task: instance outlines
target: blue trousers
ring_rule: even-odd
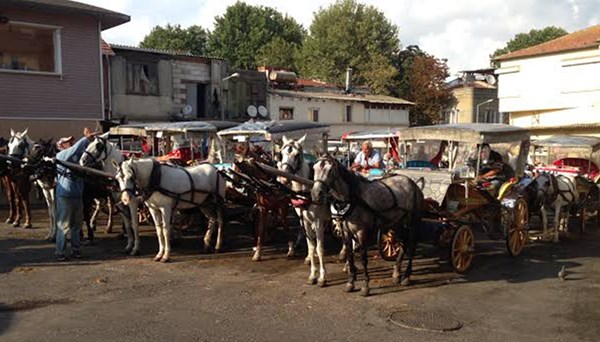
[[[56,223],[57,227],[56,232],[56,256],[65,256],[66,242],[67,236],[69,236],[71,241],[71,248],[73,252],[79,251],[80,245],[80,231],[83,219],[83,207],[81,198],[62,197],[58,196],[56,199]]]

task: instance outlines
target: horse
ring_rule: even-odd
[[[559,174],[559,175],[544,172],[538,174],[535,178],[532,186],[529,191],[536,192],[528,196],[530,209],[532,213],[537,213],[541,216],[543,228],[543,236],[548,237],[548,231],[547,208],[554,208],[554,233],[553,242],[559,242],[559,231],[562,226],[564,231],[568,231],[568,220],[571,209],[577,199],[576,188],[576,178]]]
[[[185,168],[167,164],[162,164],[152,159],[131,159],[122,163],[116,175],[121,193],[121,201],[126,205],[137,201],[136,193],[140,192],[146,205],[149,209],[155,224],[159,245],[159,251],[153,260],[167,263],[170,259],[170,236],[172,211],[176,208],[183,209],[198,207],[209,220],[209,227],[204,237],[205,249],[209,248],[212,234],[218,223],[218,231],[215,249],[220,251],[222,243],[223,213],[223,205],[225,198],[225,180],[214,166],[207,164],[202,164]]]
[[[8,206],[8,216],[5,223],[12,223],[16,214],[16,208],[17,204],[16,195],[12,187],[10,177],[10,168],[9,164],[6,160],[0,159],[0,188],[4,193],[6,197]],[[8,153],[8,142],[9,141],[0,136],[0,154],[7,155]]]
[[[325,250],[324,247],[324,239],[327,222],[331,221],[331,214],[328,206],[324,204],[315,204],[310,201],[310,186],[294,181],[290,181],[286,178],[280,176],[280,181],[286,185],[291,186],[292,191],[305,195],[308,199],[292,199],[291,201],[294,208],[300,219],[301,224],[305,232],[308,249],[307,259],[309,260],[311,268],[307,283],[311,285],[317,284],[321,287],[326,286],[326,271],[324,259]],[[285,172],[307,179],[311,179],[311,169],[309,163],[303,158],[303,144],[307,135],[297,140],[282,137],[283,144],[280,150],[281,156],[281,160],[278,164],[278,169]],[[315,248],[319,261],[319,268],[317,269],[315,257]],[[320,272],[317,280],[317,270]]]
[[[254,196],[258,213],[258,222],[255,222],[255,252],[252,258],[253,262],[262,260],[262,252],[265,239],[267,216],[269,212],[276,214],[283,226],[284,230],[288,236],[288,258],[295,256],[295,237],[292,235],[287,222],[288,210],[291,203],[289,196],[279,191],[273,191],[265,184],[273,184],[270,182],[278,182],[275,178],[251,165],[251,161],[258,161],[267,164],[272,164],[270,159],[268,159],[266,154],[261,151],[252,151],[248,146],[244,147],[240,146],[241,149],[236,157],[237,160],[234,164],[234,171],[239,171],[247,177],[250,182],[246,187]]]
[[[33,147],[30,153],[28,154],[26,167],[36,183],[41,189],[48,208],[49,222],[48,233],[45,239],[49,241],[54,241],[56,235],[55,196],[55,192],[57,172],[56,167],[53,163],[46,160],[43,158],[52,158],[56,156],[57,151],[56,147],[53,143],[52,138],[48,140],[40,139]]]
[[[28,173],[23,170],[20,165],[11,165],[10,182],[11,190],[15,197],[15,206],[13,211],[13,215],[8,218],[7,223],[12,223],[13,227],[20,227],[22,214],[24,214],[25,218],[24,228],[31,228],[31,215],[30,210],[29,195],[31,188],[31,184]],[[23,160],[32,150],[34,143],[27,135],[28,128],[21,132],[16,132],[11,129],[11,137],[8,144],[8,154],[11,157]]]
[[[116,175],[119,169],[118,165],[124,160],[119,149],[107,139],[107,134],[95,138],[87,147],[79,162],[81,166],[88,167],[99,167],[104,172],[112,175]],[[120,204],[115,204],[121,216],[127,233],[128,241],[124,252],[133,256],[139,254],[140,242],[138,232],[137,209],[137,202],[134,202],[127,206]],[[111,200],[114,203],[118,202],[120,196],[119,192],[110,192]]]
[[[385,227],[398,227],[397,236],[401,237],[405,247],[397,257],[393,273],[394,282],[406,286],[410,284],[410,277],[412,273],[412,262],[416,249],[418,237],[418,230],[423,212],[423,193],[417,184],[411,179],[403,175],[392,175],[375,181],[371,181],[347,169],[336,159],[328,154],[322,154],[315,164],[314,184],[311,193],[312,201],[318,203],[324,203],[327,196],[333,196],[332,206],[337,214],[341,215],[343,239],[346,246],[346,259],[349,277],[345,290],[349,292],[355,291],[355,285],[357,269],[354,262],[354,252],[351,241],[356,240],[359,244],[365,279],[364,284],[360,292],[362,296],[370,295],[367,250],[367,235]],[[405,255],[408,250],[408,264],[404,273],[400,278],[400,267]]]

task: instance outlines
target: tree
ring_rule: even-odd
[[[392,64],[393,57],[397,54],[400,48],[398,35],[399,29],[386,18],[384,14],[374,7],[358,3],[354,0],[338,0],[337,2],[315,13],[310,29],[310,33],[303,43],[298,63],[303,76],[314,78],[333,83],[343,83],[345,78],[345,70],[350,66],[354,69],[352,83],[357,84],[365,84],[373,87],[375,92],[386,94],[395,86],[387,82],[393,81],[397,76]]]
[[[186,29],[182,29],[180,25],[173,25],[167,24],[165,27],[155,26],[149,34],[140,42],[139,46],[143,48],[147,48],[164,50],[183,51],[198,55],[204,55],[206,52],[206,46],[208,39],[208,32],[200,26],[191,26]]]
[[[299,49],[297,44],[286,41],[280,37],[276,37],[259,50],[257,61],[257,64],[275,67],[287,68],[296,71],[296,60]]]
[[[501,55],[509,53],[546,42],[563,36],[568,34],[568,32],[562,28],[553,26],[549,26],[539,30],[533,29],[527,33],[520,33],[516,35],[510,40],[507,43],[505,47],[496,50],[490,57],[492,59]]]
[[[456,100],[450,90],[445,87],[445,81],[449,76],[449,70],[445,60],[441,60],[430,55],[423,51],[417,46],[409,46],[399,53],[395,61],[395,65],[399,70],[397,95],[416,104],[411,110],[410,115],[411,125],[429,125],[438,123],[442,111],[453,106]]]
[[[210,37],[209,44],[210,53],[228,59],[232,67],[237,68],[254,69],[261,60],[280,63],[285,61],[287,65],[277,65],[283,67],[294,67],[289,64],[290,59],[288,55],[293,49],[292,45],[301,46],[305,31],[293,18],[285,16],[272,8],[268,7],[248,5],[242,2],[238,2],[228,7],[224,15],[215,18],[215,27]]]

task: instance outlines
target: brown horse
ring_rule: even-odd
[[[246,177],[245,179],[248,190],[252,193],[256,201],[256,207],[258,211],[258,217],[254,220],[255,224],[255,253],[252,259],[254,261],[260,261],[262,258],[262,250],[265,242],[266,224],[270,213],[275,215],[282,224],[285,232],[288,236],[288,251],[287,256],[292,258],[295,254],[294,247],[295,238],[291,232],[287,222],[288,210],[291,204],[290,197],[277,186],[281,183],[278,183],[275,177],[260,170],[252,165],[252,161],[258,161],[267,164],[272,164],[261,151],[252,151],[250,148],[238,149],[238,160],[235,164],[234,170],[241,172]]]
[[[30,175],[19,165],[10,164],[10,175],[9,175],[11,190],[15,199],[15,204],[6,223],[11,223],[15,227],[20,227],[22,216],[25,216],[25,223],[24,228],[31,228],[31,219],[29,197],[31,186]],[[26,157],[33,149],[34,143],[27,135],[27,128],[22,132],[14,132],[11,128],[11,137],[8,144],[8,155],[14,158],[21,159]]]

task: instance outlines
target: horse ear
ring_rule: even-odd
[[[300,146],[302,146],[307,136],[306,133],[303,137],[297,140],[297,144]]]
[[[21,137],[23,137],[27,135],[28,129],[27,127],[21,134]]]
[[[316,158],[320,157],[322,155],[322,151],[316,146],[313,146],[313,152]]]
[[[118,169],[119,168],[119,164],[113,159],[112,158],[111,162],[113,166],[114,167]]]
[[[11,128],[11,137],[16,135],[15,131]]]
[[[285,135],[282,136],[282,141],[284,146],[288,144],[289,141]]]
[[[278,144],[274,144],[274,147],[273,148],[275,153],[281,153],[281,146]]]

